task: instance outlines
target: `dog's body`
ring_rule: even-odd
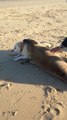
[[[36,41],[32,42],[32,40],[28,40],[30,39],[26,40],[23,40],[24,45],[27,45],[28,46],[28,50],[31,57],[31,63],[33,63],[41,68],[45,69],[47,71],[53,75],[57,77],[66,82],[67,82],[67,64],[59,55],[55,53],[55,54],[51,52],[48,48],[44,47],[37,43],[34,42]]]
[[[58,55],[66,62],[67,62],[67,53],[64,48],[63,50],[62,48],[62,50],[55,53],[53,54]]]
[[[27,46],[25,46],[25,49],[23,44],[23,41],[17,42],[15,45],[12,51],[12,55],[15,56],[14,59],[16,61],[25,58],[25,59],[29,57],[29,53],[27,52]],[[63,58],[64,61],[67,62],[67,52],[66,53],[67,49],[66,48],[61,49],[61,50],[55,53],[54,53],[55,55],[59,55],[61,58]],[[52,45],[48,43],[44,43],[43,41],[42,43],[37,42],[38,45],[41,46],[48,48],[50,50],[51,47],[52,47]],[[27,39],[27,40],[30,40],[30,39]],[[24,50],[23,50],[24,49]]]

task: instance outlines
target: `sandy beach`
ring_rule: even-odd
[[[40,1],[31,1],[27,2],[27,1],[19,2],[5,2],[0,1],[0,52],[0,120],[67,120],[67,84],[66,84],[60,80],[49,74],[36,66],[31,64],[27,64],[23,65],[18,62],[13,61],[13,59],[10,55],[10,51],[13,47],[16,42],[21,41],[25,38],[31,38],[40,42],[44,42],[51,43],[54,47],[58,45],[62,42],[63,38],[67,36],[67,5],[66,1],[61,0],[58,2],[59,1],[53,2],[55,1],[49,2],[49,0],[47,2],[43,0],[43,2],[39,0]]]

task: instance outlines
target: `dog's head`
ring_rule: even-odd
[[[23,41],[21,42],[16,43],[13,50],[12,51],[12,55],[17,55],[16,58],[13,59],[16,60],[16,61],[21,59],[26,62],[27,61],[31,59],[30,49],[29,51],[29,49],[31,45],[37,44],[37,42],[33,40],[29,39],[23,39]],[[17,56],[20,55],[22,56]]]
[[[14,47],[12,51],[11,49],[11,55],[16,55],[21,54],[22,57],[26,59],[27,57],[27,59],[31,57],[30,52],[30,48],[29,50],[30,46],[31,46],[35,44],[37,44],[39,43],[34,40],[30,39],[23,39],[23,41],[21,42],[17,42]]]
[[[12,55],[16,55],[20,54],[23,49],[24,45],[23,46],[23,42],[17,42],[14,46],[14,47],[11,51]]]

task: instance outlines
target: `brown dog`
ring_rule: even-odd
[[[38,44],[36,41],[28,39],[24,39],[23,42],[25,44],[27,44],[27,46],[29,53],[31,57],[31,62],[40,67],[41,68],[45,69],[46,71],[57,77],[66,82],[67,82],[67,63],[57,54],[53,54],[49,49]]]

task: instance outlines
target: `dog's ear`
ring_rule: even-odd
[[[30,39],[23,39],[23,43],[26,44],[31,45],[38,44],[38,42],[34,40]]]

